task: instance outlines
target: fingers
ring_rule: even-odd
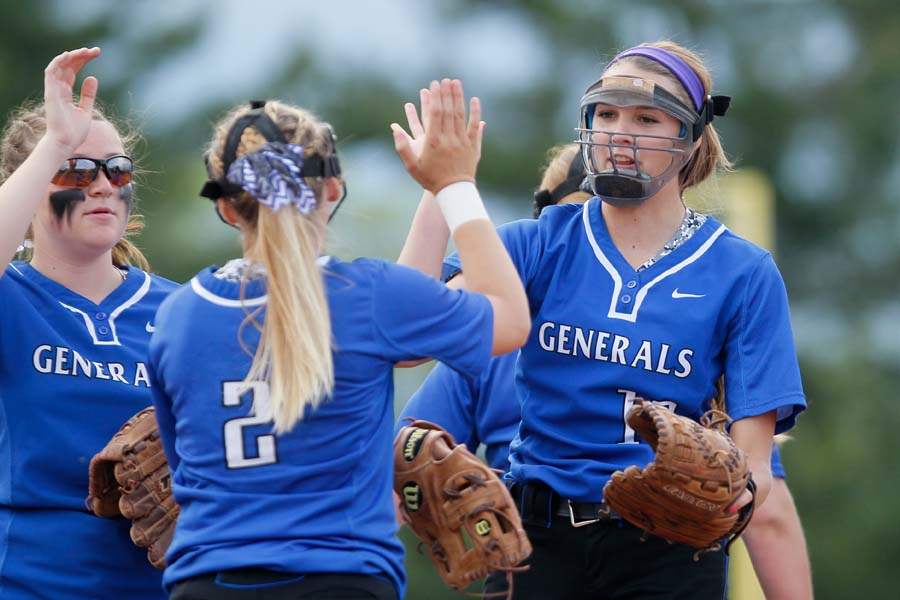
[[[462,83],[457,79],[450,81],[450,86],[452,102],[452,114],[453,130],[456,135],[461,138],[465,135],[466,130],[465,111],[465,101]]]
[[[99,47],[83,48],[64,52],[54,57],[45,69],[45,96],[62,97],[67,96],[71,98],[72,89],[77,73],[89,62],[100,55],[101,51]]]
[[[446,78],[441,81],[439,89],[441,109],[441,113],[442,131],[447,134],[455,134],[454,127],[454,114],[452,81]]]
[[[484,123],[481,119],[481,112],[480,101],[478,97],[471,97],[469,104],[469,120],[466,130],[466,134],[470,141],[477,144],[480,148],[481,136],[483,131]]]
[[[67,59],[67,67],[73,71],[73,75],[78,73],[86,64],[100,55],[101,51],[99,47],[95,47],[91,48],[81,48],[81,49],[69,52],[69,56]]]
[[[430,91],[426,88],[420,89],[420,106],[424,128],[427,130],[429,122],[428,117],[429,119],[428,111],[432,100]]]
[[[390,126],[393,134],[395,150],[406,168],[411,174],[416,165],[415,157],[411,147],[410,138],[406,131],[402,127],[396,123],[392,123]]]
[[[426,131],[427,135],[435,134],[436,135],[443,132],[442,112],[441,89],[440,84],[436,81],[432,81],[429,88],[429,93],[430,99],[427,113],[428,117],[426,121],[427,126]]]
[[[94,104],[96,99],[99,83],[96,77],[88,76],[82,83],[79,103],[79,107],[84,111],[88,113],[92,112]]]
[[[485,121],[480,121],[475,141],[474,142],[477,152],[478,159],[480,160],[481,154],[483,135],[484,129],[486,125]]]
[[[404,108],[410,131],[414,138],[418,138],[424,136],[425,130],[419,118],[415,105],[412,103],[405,103]]]
[[[745,489],[735,502],[730,506],[728,507],[727,512],[730,514],[735,514],[742,508],[746,505],[753,501],[753,494],[749,490]]]
[[[44,82],[45,100],[49,100],[52,98],[56,98],[65,93],[65,89],[60,89],[59,83],[63,78],[63,66],[68,59],[70,52],[63,52],[52,59],[44,71]]]

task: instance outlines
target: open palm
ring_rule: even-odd
[[[100,55],[100,48],[94,47],[65,52],[57,56],[50,62],[45,70],[45,81],[44,100],[47,127],[46,136],[55,143],[71,152],[75,150],[86,138],[91,124],[93,108],[99,83],[95,77],[86,77],[82,84],[78,104],[74,102],[74,86],[77,74],[89,62]]]

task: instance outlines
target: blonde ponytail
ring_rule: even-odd
[[[260,332],[260,339],[244,382],[265,381],[269,383],[271,415],[276,433],[286,433],[302,418],[308,409],[317,407],[334,388],[330,316],[322,273],[318,264],[319,236],[315,223],[290,205],[274,212],[245,192],[236,197],[229,199],[246,224],[244,235],[249,237],[247,256],[265,269],[267,296],[264,322],[260,325],[257,312],[249,311],[242,327],[253,324]],[[266,105],[266,114],[278,125],[288,142],[302,146],[307,156],[314,153],[326,156],[334,152],[326,126],[305,110],[270,100]],[[210,175],[217,178],[223,176],[222,152],[231,125],[249,110],[243,106],[231,111],[217,126],[208,157]],[[258,150],[267,140],[251,127],[244,131],[236,153],[237,157]],[[324,184],[322,178],[307,178],[306,182],[314,190],[318,203],[322,202]],[[245,277],[253,270],[247,269]]]
[[[129,238],[136,236],[143,230],[144,226],[143,216],[132,212],[129,216],[123,237],[118,241],[112,249],[112,261],[115,266],[120,267],[131,265],[135,266],[145,271],[150,271],[150,266],[148,261],[141,251]]]
[[[246,381],[268,381],[270,386],[270,402],[276,432],[282,433],[290,430],[301,419],[307,407],[315,408],[334,387],[330,318],[323,280],[317,261],[317,236],[312,222],[290,206],[276,214],[265,207],[260,207],[256,235],[250,254],[265,268],[267,296],[266,315],[256,353]]]

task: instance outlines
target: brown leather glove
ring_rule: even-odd
[[[132,520],[130,535],[135,545],[148,549],[148,559],[153,566],[160,569],[165,569],[165,553],[173,537],[180,509],[172,496],[171,477],[161,441],[154,408],[150,407],[139,412],[125,423],[101,452],[92,458],[89,468],[89,494],[86,501],[87,506],[96,516],[107,517],[124,516]]]
[[[726,548],[738,537],[752,516],[753,501],[734,515],[725,511],[747,488],[755,492],[745,453],[738,448],[724,430],[727,414],[712,410],[701,418],[701,423],[674,413],[661,404],[649,402],[635,403],[626,418],[628,423],[656,452],[656,458],[644,470],[634,466],[614,473],[603,489],[605,503],[631,524],[671,542],[683,543],[701,551],[720,550],[723,538],[730,536]]]
[[[437,425],[424,421],[415,421],[400,431],[394,443],[394,489],[402,499],[401,507],[412,530],[422,542],[439,574],[448,586],[459,592],[496,570],[510,573],[523,570],[517,565],[530,555],[532,549],[523,529],[520,518],[508,490],[495,473],[474,456],[464,445],[457,445],[450,434]]]

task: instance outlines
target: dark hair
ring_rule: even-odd
[[[556,204],[576,193],[584,196],[578,200],[587,200],[591,194],[580,190],[580,185],[585,176],[585,172],[580,145],[576,143],[553,146],[547,153],[547,163],[544,169],[540,185],[534,195],[533,208],[533,217],[538,218],[541,212],[545,207]]]

